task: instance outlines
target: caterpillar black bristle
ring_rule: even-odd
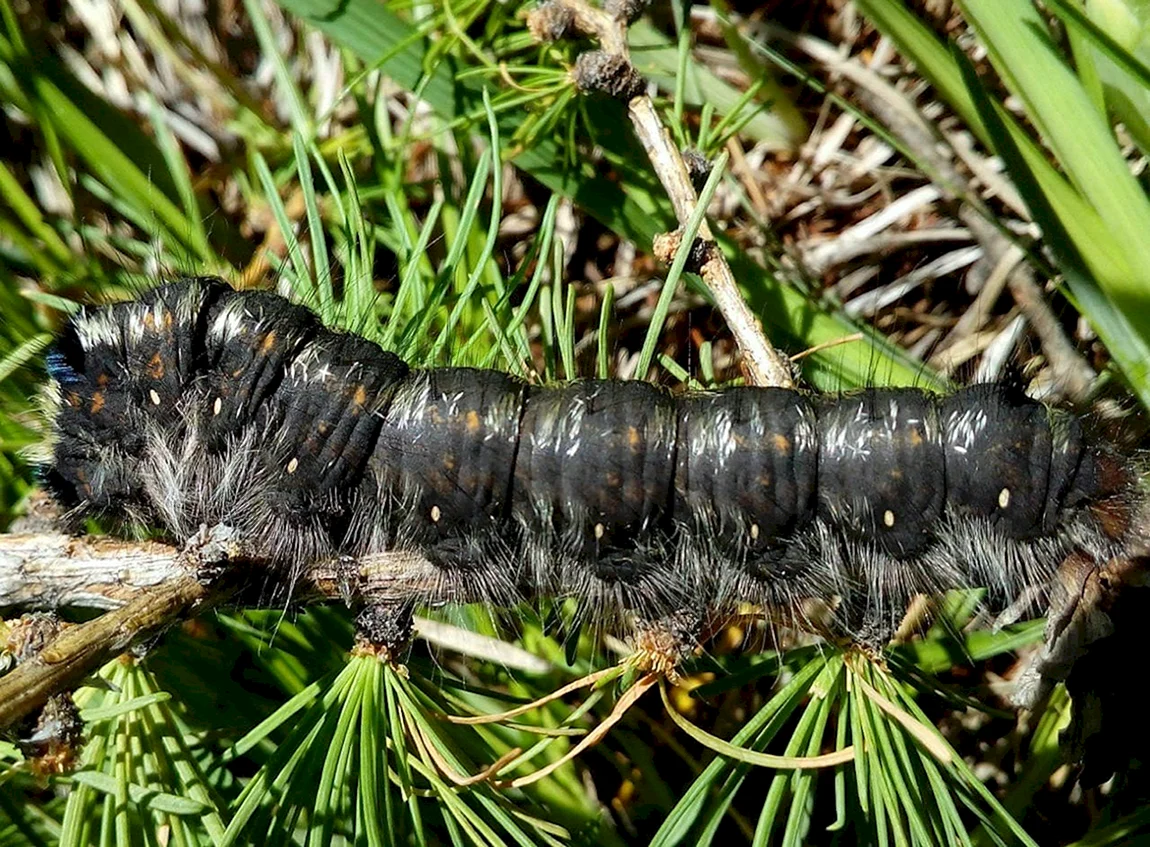
[[[721,616],[749,603],[802,627],[804,602],[821,600],[834,607],[831,630],[867,642],[890,636],[913,595],[980,585],[1001,607],[1046,586],[1060,564],[1075,552],[1100,562],[1122,553],[1138,503],[1137,469],[1129,457],[1074,416],[1001,386],[979,385],[943,397],[919,389],[873,389],[835,397],[794,390],[740,387],[677,396],[643,382],[586,380],[538,388],[501,372],[458,368],[414,369],[368,340],[325,328],[311,312],[268,292],[237,292],[216,278],[194,278],[160,286],[137,300],[84,311],[69,321],[49,358],[56,425],[46,483],[74,519],[97,516],[187,539],[202,524],[232,525],[289,579],[315,559],[415,549],[438,568],[440,583],[409,602],[437,602],[464,593],[504,606],[532,596],[576,597],[594,623],[668,618],[699,607]]]

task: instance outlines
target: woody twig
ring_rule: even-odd
[[[227,565],[243,555],[238,542],[228,528],[202,533],[172,558],[179,563],[169,578],[136,591],[120,608],[82,624],[61,627],[34,650],[12,650],[14,640],[20,640],[19,626],[6,626],[5,649],[16,654],[19,662],[14,669],[0,678],[0,729],[9,726],[43,706],[53,695],[76,686],[103,664],[137,644],[162,632],[176,620],[223,601],[237,588]],[[20,567],[20,559],[43,562],[43,550],[36,547],[38,536],[8,536],[10,550],[0,555],[0,573],[7,591],[13,589],[31,568]],[[116,582],[116,569],[103,575],[106,582]],[[0,607],[11,602],[0,597]],[[105,560],[111,566],[115,560]]]
[[[605,0],[601,9],[580,0],[547,0],[533,11],[527,25],[539,40],[556,40],[572,31],[598,40],[600,49],[580,54],[573,72],[575,82],[582,90],[603,92],[626,103],[632,124],[675,211],[680,226],[685,226],[698,204],[698,196],[682,156],[660,118],[643,79],[630,62],[626,30],[647,3],[630,0]],[[791,387],[793,383],[788,362],[766,339],[760,324],[746,304],[731,269],[704,219],[697,236],[705,246],[697,270],[711,291],[742,352],[750,381],[761,386]],[[659,255],[660,259],[670,262],[670,255]]]
[[[189,575],[186,553],[174,546],[157,542],[133,542],[104,537],[76,537],[56,533],[0,535],[0,607],[28,611],[67,608],[119,609],[142,592]],[[235,603],[246,603],[250,607],[283,608],[289,600],[293,605],[346,600],[374,603],[435,594],[440,586],[439,573],[427,560],[413,552],[391,551],[357,559],[332,559],[313,564],[291,582],[273,564],[247,556],[229,561],[229,570],[246,569],[250,577],[230,599]],[[468,602],[467,596],[438,599]]]
[[[67,626],[0,678],[0,728],[9,726],[41,707],[50,696],[73,687],[117,655],[156,636],[177,621],[222,605],[282,609],[289,599],[294,604],[333,601],[369,605],[412,596],[429,596],[439,585],[434,567],[417,554],[402,552],[385,553],[354,561],[338,559],[317,563],[291,581],[267,563],[249,555],[229,527],[215,527],[182,549],[157,542],[128,542],[106,538],[79,538],[55,533],[0,536],[0,607],[25,611],[80,607],[111,610],[87,623]],[[467,602],[468,597],[449,598]]]

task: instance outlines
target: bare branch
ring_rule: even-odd
[[[39,652],[0,678],[0,728],[8,726],[42,706],[51,695],[71,688],[132,645],[157,635],[180,619],[230,602],[250,607],[283,608],[286,603],[353,602],[367,605],[417,597],[464,602],[475,599],[461,594],[446,596],[440,573],[419,554],[396,551],[353,560],[336,559],[318,563],[294,579],[249,555],[227,527],[217,527],[191,542],[185,550],[155,542],[128,542],[107,538],[78,538],[56,533],[0,536],[0,607],[28,611],[77,606],[112,610],[91,621],[65,628]]]
[[[53,695],[73,687],[104,664],[140,640],[159,633],[197,606],[209,605],[214,593],[194,577],[186,576],[140,591],[124,606],[83,624],[65,628],[39,653],[0,678],[0,728],[8,726],[39,708]]]
[[[154,542],[130,542],[104,537],[80,537],[54,534],[0,535],[0,608],[14,608],[22,611],[49,610],[65,607],[117,609],[146,591],[193,575],[187,555],[171,545]],[[463,602],[475,599],[462,596],[443,597],[441,573],[419,554],[406,551],[390,551],[355,560],[335,559],[315,564],[294,579],[256,559],[244,556],[242,564],[249,577],[233,600],[251,607],[281,608],[288,601],[299,604],[333,601],[384,602],[416,596]],[[235,571],[241,563],[231,560],[228,567]]]
[[[22,658],[16,668],[0,678],[0,728],[6,727],[43,706],[50,696],[74,687],[102,665],[140,641],[160,633],[177,620],[200,609],[218,604],[235,592],[235,571],[229,567],[242,557],[242,547],[230,527],[218,527],[192,538],[184,551],[174,556],[175,572],[161,582],[138,590],[122,607],[85,623],[64,627],[39,650]],[[6,585],[14,589],[20,574],[35,572],[35,568],[22,567],[22,560],[42,561],[43,548],[38,545],[39,536],[16,537],[24,542],[12,546],[18,553],[0,558]],[[105,574],[104,583],[117,582],[117,573]],[[147,545],[144,556],[155,555],[154,545]],[[103,563],[114,567],[116,559],[103,558]]]

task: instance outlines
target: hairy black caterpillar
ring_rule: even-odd
[[[783,389],[737,387],[678,396],[643,382],[589,380],[539,388],[497,371],[458,368],[414,369],[368,340],[324,328],[310,311],[269,292],[236,292],[216,278],[196,278],[164,285],[134,301],[88,310],[69,321],[50,356],[57,429],[46,483],[74,517],[98,515],[188,538],[202,523],[233,525],[288,573],[320,557],[361,555],[391,548],[417,549],[437,566],[441,584],[415,601],[451,600],[461,584],[493,603],[511,603],[527,595],[574,596],[607,613],[662,617],[684,609],[723,610],[745,601],[795,617],[804,598],[838,602],[835,627],[858,638],[888,631],[913,594],[984,585],[999,604],[1042,586],[1073,552],[1103,561],[1121,550],[1136,503],[1136,473],[1128,459],[1075,417],[998,386],[976,386],[942,397],[917,389],[875,389],[831,398]]]

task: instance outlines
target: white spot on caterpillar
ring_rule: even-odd
[[[1010,492],[1009,488],[1003,488],[1000,492],[998,498],[998,504],[1001,509],[1005,509],[1009,506],[1010,500]]]
[[[298,468],[299,464],[298,458],[294,457],[288,462],[287,468],[287,472],[290,474],[294,474]]]
[[[758,540],[760,533],[760,529],[759,524],[755,523],[750,526],[750,535],[753,540]]]
[[[149,398],[153,404],[159,406],[161,403],[161,399],[158,393],[152,388],[149,392]]]
[[[441,519],[442,513],[440,507],[437,505],[433,505],[430,510],[430,514],[432,521],[437,523]]]
[[[596,540],[602,539],[605,533],[605,526],[601,523],[597,523],[594,528],[594,532]]]
[[[885,510],[883,516],[883,522],[886,527],[890,528],[895,525],[895,516],[892,510]]]
[[[222,409],[222,397],[217,397],[213,404],[213,415],[219,415]]]

